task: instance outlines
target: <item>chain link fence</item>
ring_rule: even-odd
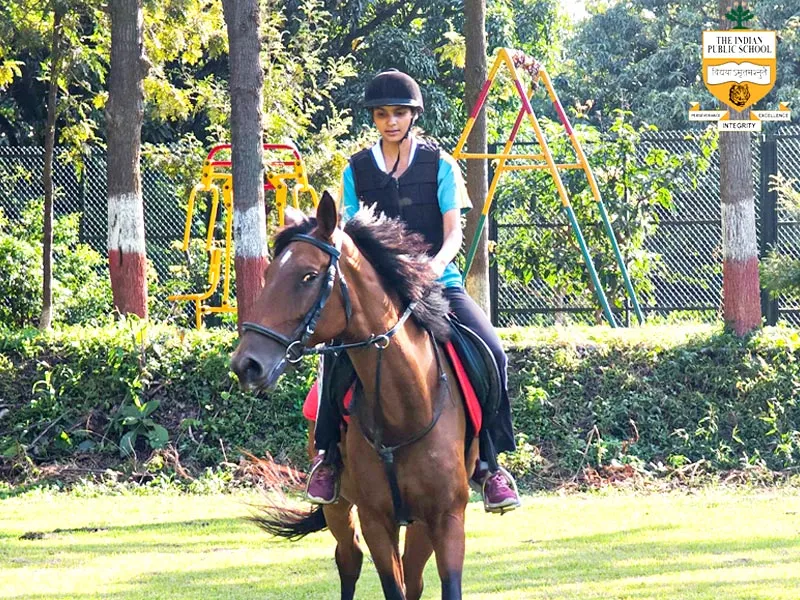
[[[493,319],[497,325],[547,325],[560,322],[595,323],[602,318],[593,292],[587,286],[563,283],[580,279],[583,268],[575,239],[567,225],[546,171],[528,175],[517,172],[502,175],[490,222]],[[645,271],[649,284],[641,287],[638,298],[648,320],[719,320],[722,300],[721,235],[719,196],[719,166],[716,153],[694,187],[688,173],[678,182],[672,209],[657,208],[658,226],[645,237],[644,248],[651,260],[644,270],[629,267],[634,280]],[[207,259],[198,244],[190,267],[180,248],[186,216],[185,209],[189,191],[197,181],[191,175],[177,176],[143,162],[142,174],[147,255],[159,282],[170,282],[156,289],[155,305],[164,307],[153,316],[169,313],[167,293],[199,291],[199,286],[206,285]],[[800,179],[800,127],[783,127],[778,133],[753,139],[753,181],[762,253],[771,246],[800,259],[800,224],[768,191],[768,174],[775,173]],[[79,238],[105,257],[107,240],[106,155],[96,150],[78,164],[58,149],[54,168],[56,217],[77,213],[81,214]],[[32,147],[0,147],[0,209],[10,223],[20,223],[30,206],[42,200],[43,149]],[[638,151],[641,160],[652,147],[678,154],[700,151],[696,141],[682,132],[656,132],[644,138]],[[773,319],[800,325],[800,298],[786,298],[766,304],[774,313]],[[612,264],[602,264],[604,254],[592,251],[603,285],[620,291]],[[199,198],[192,226],[192,239],[203,240],[208,216],[203,198]],[[602,243],[602,226],[599,220],[587,221],[577,215],[590,246]],[[609,297],[619,321],[628,323],[633,317],[622,293]],[[586,186],[581,171],[564,172],[564,181],[569,192]],[[547,252],[529,253],[531,237]],[[592,156],[592,145],[584,145],[588,155]],[[761,215],[766,200],[768,214]]]
[[[195,182],[168,175],[164,171],[147,164],[143,159],[142,178],[147,256],[151,267],[151,291],[164,297],[156,299],[156,304],[163,300],[164,311],[156,311],[156,315],[166,315],[169,311],[166,302],[167,289],[157,285],[170,279],[172,267],[186,265],[186,259],[180,248],[185,226],[187,192]],[[108,225],[105,152],[96,150],[76,161],[64,148],[56,148],[54,164],[54,219],[75,214],[80,214],[78,240],[104,257],[107,255],[107,241]],[[9,224],[18,224],[26,220],[41,223],[40,210],[44,195],[42,176],[44,160],[44,149],[39,147],[0,147],[0,211]],[[206,234],[202,211],[197,211],[192,234],[201,239]],[[41,238],[41,225],[29,228],[31,239]],[[41,277],[41,274],[25,273],[26,277]],[[107,273],[106,261],[102,261],[103,271]],[[186,280],[186,292],[191,284]],[[8,302],[7,298],[0,298],[0,302]]]
[[[721,319],[722,292],[721,212],[719,198],[719,160],[716,152],[711,155],[708,169],[700,175],[695,186],[691,180],[694,173],[679,174],[671,208],[656,207],[657,227],[645,237],[643,248],[650,256],[650,265],[646,275],[650,285],[640,286],[637,296],[647,319],[661,321],[697,320],[710,322]],[[514,249],[525,246],[524,238],[559,240],[560,244],[549,248],[552,258],[547,265],[534,258],[537,269],[528,277],[507,277],[507,269],[495,264],[491,271],[494,297],[493,318],[497,325],[549,325],[561,322],[593,323],[601,321],[597,303],[590,290],[559,287],[557,273],[575,265],[581,259],[574,238],[560,209],[557,195],[540,196],[542,180],[551,177],[545,170],[528,180],[529,190],[513,182],[504,188],[505,179],[501,179],[489,234],[497,257],[505,252],[522,260],[532,260]],[[758,231],[762,255],[772,247],[800,259],[800,223],[769,191],[770,175],[777,173],[789,178],[800,178],[800,127],[787,125],[774,134],[753,137],[752,146],[752,168]],[[677,155],[700,152],[698,141],[686,131],[650,133],[643,137],[637,153],[640,163],[652,148],[662,149]],[[767,321],[800,324],[800,298],[783,297],[772,302],[765,294],[764,302]],[[632,315],[624,293],[608,298],[616,306],[615,317],[622,322],[630,322]],[[588,238],[601,227],[600,218],[578,214],[584,235]],[[775,219],[774,240],[765,232],[761,222],[771,217]],[[575,189],[573,172],[562,172],[567,189]],[[602,271],[602,252],[592,251],[598,271]],[[762,212],[763,198],[771,194],[774,198]],[[561,237],[547,235],[552,230],[562,231]],[[584,144],[588,155],[592,156],[592,145]],[[572,261],[563,260],[566,253],[572,254]],[[636,286],[636,272],[630,273]]]

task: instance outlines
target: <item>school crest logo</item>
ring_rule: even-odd
[[[711,93],[719,100],[737,111],[742,111],[763,98],[774,86],[776,78],[777,57],[776,48],[776,35],[774,31],[737,29],[724,31],[703,31],[703,48],[702,63],[704,83]]]
[[[731,119],[732,111],[742,112],[766,96],[775,85],[777,62],[777,40],[775,31],[750,30],[742,24],[756,17],[741,3],[729,11],[725,17],[736,25],[730,30],[704,31],[702,35],[702,76],[707,89],[720,101],[732,110],[702,110],[698,102],[692,103],[689,112],[689,121],[716,121],[718,131],[761,131],[761,121],[789,121],[791,114],[787,104],[779,103],[778,110],[751,111],[749,120]]]

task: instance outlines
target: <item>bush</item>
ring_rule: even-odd
[[[110,282],[106,274],[106,259],[86,244],[79,242],[79,215],[74,214],[57,218],[54,225],[53,264],[53,294],[55,322],[67,324],[87,323],[105,318],[111,312],[111,293]],[[24,211],[18,223],[10,224],[0,211],[0,273],[5,274],[0,280],[0,323],[8,327],[17,328],[35,324],[41,312],[42,302],[42,256],[43,206],[41,202],[33,202]]]
[[[603,333],[568,334],[527,342],[511,353],[509,369],[516,429],[528,434],[528,441],[539,448],[561,477],[576,474],[583,465],[596,468],[616,462],[631,462],[659,470],[661,465],[675,467],[703,460],[711,469],[724,470],[756,465],[778,470],[796,467],[800,459],[800,367],[800,334],[794,330],[770,328],[743,339],[713,328],[648,327],[629,331],[596,330]]]
[[[229,354],[234,347],[235,333],[227,331],[187,331],[165,326],[153,326],[133,319],[103,328],[68,327],[45,335],[34,330],[0,333],[0,398],[11,410],[0,422],[0,453],[10,459],[25,456],[43,463],[85,453],[110,457],[131,454],[141,461],[164,443],[162,427],[169,442],[189,468],[218,465],[241,447],[260,454],[268,451],[281,460],[301,461],[305,455],[306,425],[300,409],[313,369],[307,368],[285,375],[275,392],[261,396],[242,393],[228,370]]]
[[[655,474],[700,462],[716,472],[752,466],[776,470],[795,469],[800,461],[800,332],[772,327],[743,339],[710,327],[650,326],[631,330],[589,329],[508,330],[504,335],[509,349],[509,378],[519,450],[503,462],[528,484],[569,479],[586,468],[597,469],[622,464]],[[229,371],[229,355],[235,344],[235,332],[185,330],[162,325],[148,325],[134,319],[103,328],[64,327],[45,335],[34,330],[0,331],[0,451],[8,465],[29,471],[39,464],[85,456],[103,457],[111,463],[129,460],[120,456],[121,443],[141,461],[164,442],[177,453],[184,467],[196,473],[236,459],[241,448],[259,455],[269,452],[280,461],[304,465],[307,427],[300,408],[314,374],[312,359],[285,375],[274,392],[256,395],[242,393]]]

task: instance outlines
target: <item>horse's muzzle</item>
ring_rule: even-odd
[[[288,364],[284,356],[280,356],[277,360],[264,361],[254,353],[240,347],[234,353],[231,360],[231,368],[237,376],[241,387],[247,391],[262,389],[270,390],[274,388],[280,376],[284,371]]]

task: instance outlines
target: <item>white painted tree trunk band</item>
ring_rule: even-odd
[[[247,259],[252,258],[262,258],[267,257],[266,213],[263,205],[259,204],[244,211],[234,210],[234,237],[236,249],[235,253],[237,258]]]
[[[722,202],[722,219],[723,259],[743,262],[751,259],[758,254],[754,207],[752,202],[727,204]]]
[[[117,250],[123,253],[132,253],[145,254],[145,236],[142,198],[133,193],[127,193],[114,196],[109,198],[108,213],[108,247],[110,251]]]

